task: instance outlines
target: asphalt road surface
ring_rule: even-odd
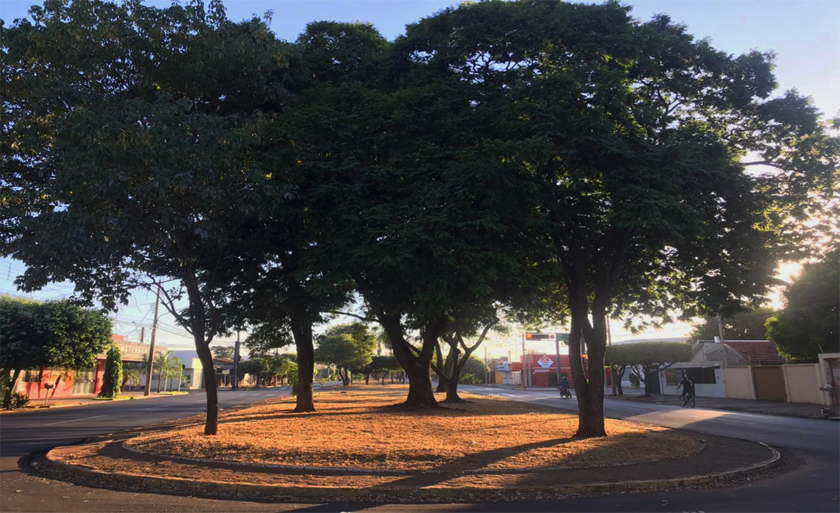
[[[639,403],[606,399],[607,416],[712,434],[760,441],[788,450],[806,462],[792,472],[729,488],[703,489],[576,499],[476,504],[396,505],[372,503],[299,504],[225,500],[147,493],[124,492],[74,485],[41,477],[28,468],[29,455],[94,436],[187,416],[204,411],[204,394],[199,393],[142,401],[130,401],[36,412],[0,415],[0,511],[135,511],[140,512],[163,511],[193,512],[198,511],[301,511],[463,511],[779,511],[838,511],[840,488],[840,425],[835,422],[699,409],[686,409],[664,404]],[[575,400],[562,400],[552,392],[504,390],[487,387],[464,387],[464,391],[574,410]],[[264,389],[259,391],[220,392],[222,408],[265,399],[288,393],[279,389]]]

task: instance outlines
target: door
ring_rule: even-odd
[[[95,381],[94,383],[95,373],[94,369],[77,369],[75,372],[73,387],[73,395],[86,394],[94,394]]]
[[[783,372],[781,367],[778,366],[774,367],[752,367],[753,376],[756,390],[756,397],[758,400],[779,401],[787,401],[787,397],[784,377]]]

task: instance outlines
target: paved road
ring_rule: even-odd
[[[556,501],[535,501],[512,503],[434,505],[434,509],[450,511],[822,511],[838,511],[840,484],[840,425],[834,422],[698,409],[688,410],[665,404],[632,403],[607,399],[606,411],[609,416],[708,433],[760,441],[788,449],[806,461],[806,465],[791,472],[738,487],[708,490],[687,490],[650,494],[639,494]],[[0,416],[0,511],[254,511],[265,512],[290,511],[429,511],[429,505],[414,506],[359,503],[333,504],[274,504],[263,502],[234,501],[116,491],[78,486],[39,477],[26,470],[27,454],[80,440],[93,435],[142,426],[203,411],[203,393],[184,396]],[[550,392],[503,390],[486,387],[464,387],[465,391],[575,410],[575,400],[561,400]],[[284,390],[264,390],[259,392],[224,392],[219,395],[222,406],[230,406],[283,394]]]

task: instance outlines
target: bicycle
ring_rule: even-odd
[[[688,392],[682,396],[682,407],[691,407],[691,408],[695,407],[695,397],[693,392]]]

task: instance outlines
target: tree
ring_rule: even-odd
[[[368,384],[368,380],[370,376],[373,376],[375,380],[379,379],[384,386],[385,382],[385,379],[392,374],[401,370],[399,363],[393,356],[381,356],[377,355],[372,357],[371,362],[365,367],[364,371],[366,378],[366,384]],[[377,343],[381,342],[377,336]]]
[[[767,338],[775,344],[779,353],[787,360],[795,362],[816,362],[820,353],[840,352],[840,289],[837,285],[840,281],[840,249],[828,251],[821,261],[804,264],[799,277],[787,287],[784,293],[785,308],[775,316],[766,321]]]
[[[773,316],[773,310],[766,307],[758,307],[722,320],[726,340],[765,340],[767,329],[765,325],[768,318]],[[694,343],[700,340],[712,340],[720,334],[717,317],[705,317],[700,324],[696,325],[688,337],[687,342]]]
[[[97,397],[114,399],[119,396],[123,383],[123,364],[120,351],[117,345],[113,344],[108,350],[105,363],[102,387]]]
[[[255,376],[256,378],[255,386],[259,387],[260,382],[266,371],[267,367],[264,361],[258,358],[251,358],[240,363],[240,369],[243,374],[247,374],[251,376]]]
[[[212,352],[215,358],[232,359],[234,356],[235,347],[231,346],[217,346],[212,349]]]
[[[140,381],[141,373],[139,368],[133,367],[123,367],[123,377],[121,385],[121,388],[124,392],[126,386],[130,383],[134,386],[139,385]]]
[[[624,376],[627,366],[632,364],[634,361],[632,354],[634,344],[616,344],[607,346],[605,353],[605,365],[610,368],[613,385],[613,395],[623,395],[623,390],[620,379]]]
[[[227,298],[218,293],[230,284],[216,273],[227,254],[242,254],[238,247],[249,244],[238,231],[259,206],[281,198],[267,174],[250,157],[258,146],[256,124],[282,107],[286,93],[284,86],[285,53],[264,20],[228,21],[222,3],[213,0],[206,9],[201,1],[159,9],[131,1],[120,5],[93,0],[81,2],[48,2],[32,9],[32,20],[18,20],[4,31],[3,69],[9,85],[4,94],[3,181],[2,204],[10,206],[0,225],[4,242],[2,253],[27,263],[27,272],[16,281],[23,290],[36,290],[52,282],[73,281],[80,299],[113,309],[137,287],[160,291],[163,305],[192,336],[203,367],[207,404],[205,435],[215,435],[218,429],[218,402],[210,342],[228,329],[222,312]]]
[[[8,409],[11,399],[11,393],[22,370],[27,368],[48,367],[62,367],[71,369],[93,367],[97,357],[112,341],[112,322],[101,313],[85,309],[68,301],[49,301],[42,303],[0,295],[0,367],[6,375],[8,383],[3,400],[3,407]]]
[[[650,379],[658,379],[658,373],[676,363],[690,360],[692,355],[692,349],[689,344],[676,342],[642,342],[641,343],[614,345],[608,347],[607,351],[610,355],[606,362],[612,366],[629,366],[640,381],[645,384],[644,396],[651,396],[651,384]]]
[[[484,384],[489,371],[489,369],[482,359],[472,356],[471,356],[463,367],[459,382],[465,384]]]
[[[182,364],[180,359],[172,354],[172,351],[158,352],[153,362],[156,369],[157,367],[159,379],[157,391],[160,393],[162,385],[165,392],[167,384],[166,380],[177,377],[179,380],[182,373]],[[215,383],[215,367],[213,367],[213,380]],[[206,380],[206,372],[205,377]]]
[[[315,352],[315,361],[336,366],[344,386],[349,386],[353,372],[361,371],[371,363],[374,349],[376,345],[376,339],[365,324],[359,323],[351,323],[331,327],[318,340],[318,345]]]
[[[302,171],[326,176],[316,191],[312,217],[321,233],[330,234],[317,246],[318,266],[349,277],[364,300],[367,317],[378,321],[389,340],[394,354],[408,377],[409,389],[404,405],[410,409],[437,406],[430,380],[431,363],[440,337],[453,330],[449,323],[470,324],[475,312],[483,312],[504,301],[520,281],[536,279],[533,265],[524,257],[530,226],[514,226],[506,220],[520,219],[528,207],[509,199],[518,196],[509,186],[517,182],[503,171],[504,165],[480,157],[486,150],[468,130],[477,120],[457,78],[442,80],[420,74],[398,62],[404,56],[369,26],[335,26],[328,45],[340,45],[346,62],[364,62],[364,74],[354,66],[343,74],[334,74],[309,91],[306,98],[285,119],[295,136],[295,159]],[[342,70],[328,61],[324,69]]]
[[[474,358],[472,354],[484,340],[488,332],[498,322],[494,320],[487,323],[477,337],[474,343],[468,345],[461,332],[457,330],[442,337],[450,346],[450,350],[442,370],[438,366],[432,365],[440,380],[445,386],[446,398],[444,402],[451,403],[465,402],[457,393],[458,384],[462,382],[462,375],[465,371],[474,377],[479,375],[476,368],[470,370],[464,369],[469,365],[474,365]],[[441,358],[440,350],[438,346],[438,362]],[[482,371],[480,375],[483,380],[486,373]]]
[[[395,41],[404,68],[439,83],[456,80],[472,108],[471,124],[438,125],[441,138],[471,133],[482,149],[474,163],[506,168],[509,180],[522,181],[520,201],[538,200],[531,226],[539,228],[562,268],[553,281],[565,295],[571,323],[569,347],[579,411],[578,437],[605,436],[603,408],[606,317],[668,321],[675,310],[683,319],[699,315],[733,316],[745,305],[758,306],[774,282],[775,262],[801,250],[788,227],[830,194],[839,146],[809,100],[792,91],[778,98],[769,98],[776,84],[772,72],[772,55],[754,51],[738,57],[719,52],[661,14],[648,22],[633,21],[628,8],[615,2],[593,5],[546,1],[469,3],[445,10],[407,28],[406,36]],[[585,339],[590,372],[586,374],[580,354],[581,340]],[[758,160],[742,161],[748,153],[759,155]]]

